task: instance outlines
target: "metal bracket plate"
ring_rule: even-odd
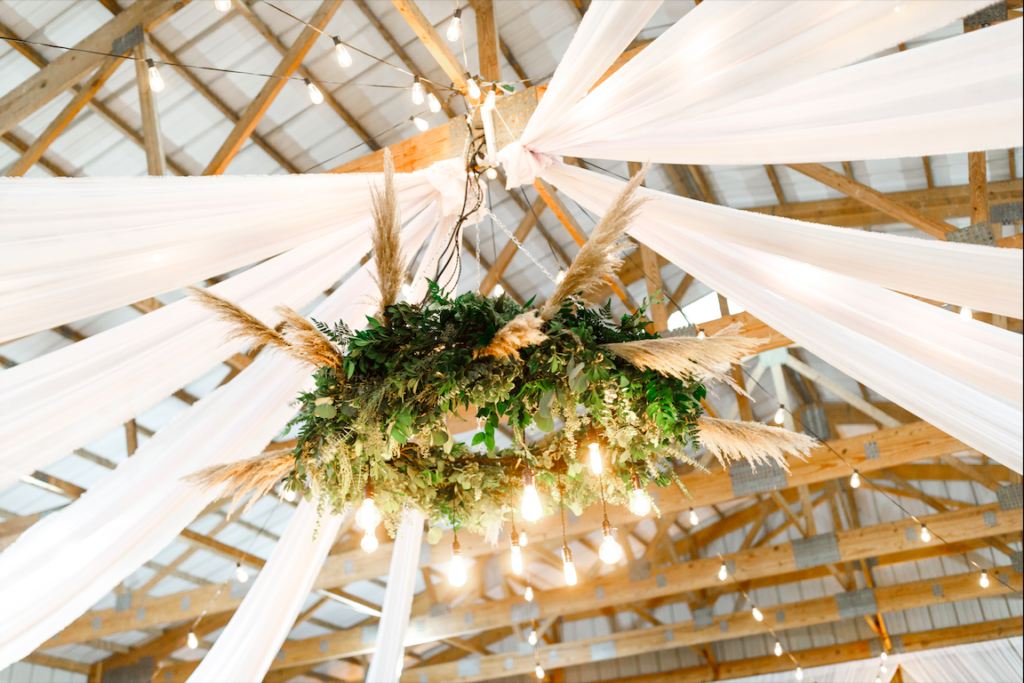
[[[984,221],[964,228],[945,233],[945,241],[954,242],[992,246],[997,246],[990,222]]]
[[[842,561],[838,546],[836,534],[830,532],[792,541],[792,547],[797,569],[804,569],[836,563]]]
[[[494,117],[496,144],[499,150],[520,138],[538,103],[537,88],[530,88],[504,97],[499,97],[496,102],[496,113]],[[452,118],[449,124],[449,150],[451,158],[461,158],[468,142],[469,134],[464,116]],[[477,134],[482,137],[483,133],[482,127]],[[475,123],[479,125],[479,119],[475,119]]]

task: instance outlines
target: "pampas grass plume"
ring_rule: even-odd
[[[256,457],[227,464],[208,467],[186,476],[182,480],[204,491],[223,485],[226,492],[235,489],[227,516],[230,516],[239,502],[250,490],[254,494],[243,510],[243,514],[253,507],[256,501],[272,489],[274,485],[290,471],[294,464],[290,449],[278,449],[262,453]]]
[[[503,326],[495,335],[487,346],[474,351],[474,359],[483,356],[494,356],[500,358],[511,355],[520,360],[518,349],[542,343],[548,338],[540,329],[546,321],[535,311],[527,311],[518,315]]]
[[[784,455],[788,453],[803,458],[818,444],[817,440],[809,436],[781,428],[754,422],[733,421],[703,416],[697,420],[700,442],[715,455],[723,466],[727,466],[729,461],[742,460],[749,460],[754,466],[772,461],[778,464],[788,472],[789,468]]]
[[[370,186],[373,219],[372,236],[373,249],[376,271],[374,278],[380,292],[380,312],[382,316],[385,309],[397,301],[407,274],[406,270],[407,264],[401,249],[401,216],[395,188],[395,172],[393,160],[390,149],[384,148],[384,182],[383,187]]]

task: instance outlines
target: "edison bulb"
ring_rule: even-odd
[[[861,479],[858,471],[855,469],[850,479],[850,484],[851,488],[856,489],[860,487],[861,483]]]
[[[880,655],[881,661],[886,661],[888,657],[887,653],[883,651]]]
[[[360,543],[361,548],[367,553],[373,553],[378,547],[379,543],[374,530],[372,529],[367,529]]]
[[[973,313],[971,307],[962,306],[960,310],[959,314],[961,318],[965,320],[969,320],[973,319]]]
[[[466,581],[466,569],[463,559],[456,549],[450,562],[449,573],[449,581],[452,586],[456,587],[460,587],[464,585]]]
[[[148,74],[149,86],[152,92],[160,92],[164,89],[165,84],[160,73],[152,59],[146,59],[146,63],[148,68]]]
[[[294,490],[289,488],[283,492],[283,497],[285,501],[290,502],[294,502],[296,499],[296,493]]]
[[[215,0],[214,4],[215,8],[221,12],[226,12],[230,10],[232,5],[231,0]]]
[[[920,535],[922,542],[927,543],[932,540],[932,536],[926,525],[922,525]]]
[[[803,680],[804,675],[803,674],[802,668],[798,666],[795,672],[795,676],[796,680],[800,681]]]
[[[775,656],[780,657],[783,653],[783,649],[781,643],[777,640],[774,647],[774,652]]]
[[[887,668],[885,665],[881,665],[880,668],[881,675],[887,673]]]
[[[495,180],[498,176],[498,172],[496,168],[491,167],[487,169],[485,173],[487,178],[491,180]]]
[[[337,61],[342,68],[346,68],[351,66],[353,62],[352,56],[339,38],[334,37],[335,50]]]
[[[623,550],[620,545],[616,542],[612,535],[612,530],[609,521],[606,519],[603,523],[603,540],[599,550],[599,558],[607,564],[614,565],[618,563],[623,554]]]
[[[455,42],[459,40],[461,36],[461,9],[456,9],[454,14],[447,27],[446,34],[448,41]]]
[[[590,452],[589,461],[590,469],[594,475],[599,475],[602,473],[603,469],[600,450],[600,445],[596,442],[590,442],[589,447]]]
[[[473,77],[472,78],[467,79],[467,92],[470,98],[475,99],[479,99],[481,96],[481,91],[479,86]]]
[[[528,472],[524,476],[524,488],[521,514],[524,519],[531,522],[535,522],[541,517],[542,509],[532,473]]]
[[[249,575],[242,565],[239,562],[236,566],[235,577],[239,583],[245,583],[249,580]]]
[[[505,289],[500,283],[495,285],[493,291],[495,297],[500,297],[505,294]]]
[[[763,614],[756,605],[752,610],[752,615],[756,621],[761,622],[764,618]]]
[[[980,577],[979,583],[982,588],[989,588],[990,582],[987,572],[983,571]]]
[[[426,98],[429,109],[432,113],[437,113],[441,111],[441,104],[438,98],[433,93],[429,93]]]
[[[725,581],[728,577],[728,569],[726,563],[723,562],[718,572],[717,576],[720,581]]]
[[[784,406],[780,405],[776,412],[774,416],[774,420],[775,424],[779,425],[783,424],[785,417],[785,411]]]
[[[875,683],[882,683],[882,680],[880,675],[878,676],[876,676]]]
[[[647,515],[651,510],[651,502],[646,492],[636,487],[630,494],[629,504],[630,510],[633,514],[643,517]]]
[[[322,103],[324,100],[324,96],[320,90],[309,78],[304,79],[311,101],[314,105]]]
[[[563,269],[559,269],[558,273],[556,275],[556,283],[559,284],[564,280],[565,276],[565,272]]]
[[[527,602],[532,602],[534,596],[534,592],[531,586],[527,586],[524,593],[524,597]]]
[[[689,513],[689,521],[692,526],[697,526],[700,520],[697,514],[693,508],[690,508]]]
[[[368,531],[376,528],[381,520],[381,516],[372,497],[368,496],[364,500],[360,507],[356,513],[355,522],[361,528]]]
[[[189,630],[187,637],[187,644],[190,649],[197,649],[199,642],[197,637],[193,631]]]
[[[568,547],[563,547],[563,570],[567,586],[573,586],[577,584],[578,579],[575,567],[572,561],[571,552]]]
[[[523,564],[521,548],[517,543],[513,542],[511,549],[511,564],[513,573],[517,575],[521,575],[523,568]]]
[[[700,328],[698,332],[697,337],[699,339],[705,339],[707,336],[704,329]]]
[[[535,668],[535,674],[538,679],[541,680],[544,678],[545,674],[544,670],[540,664],[538,663]]]
[[[412,120],[416,128],[422,132],[428,131],[429,127],[429,123],[425,120],[415,115]]]
[[[536,629],[532,629],[528,637],[528,641],[530,645],[536,645],[538,641],[538,637]]]
[[[526,547],[528,544],[528,539],[526,531],[519,533],[519,543],[520,547]]]
[[[425,102],[426,93],[425,88],[421,80],[417,77],[414,82],[411,92],[411,96],[412,102],[416,105],[421,105]]]

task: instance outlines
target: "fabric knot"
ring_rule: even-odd
[[[544,153],[537,153],[530,150],[517,141],[508,145],[498,152],[498,158],[504,167],[507,178],[506,189],[510,189],[526,184],[531,184],[546,170],[560,161],[561,157]]]
[[[466,224],[470,225],[480,222],[487,214],[485,186],[478,181],[475,188],[471,186],[467,197],[466,170],[461,161],[456,158],[434,163],[425,170],[426,179],[440,193],[440,214],[445,217],[459,217],[464,207],[470,209],[480,201],[480,208],[467,217]]]

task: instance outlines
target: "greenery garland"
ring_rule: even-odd
[[[513,509],[519,509],[524,470],[532,469],[543,498],[553,508],[558,480],[565,487],[564,503],[578,514],[603,494],[608,503],[625,505],[634,472],[643,484],[679,484],[669,457],[694,462],[681,452],[686,445],[697,447],[697,421],[706,389],[694,376],[681,380],[635,366],[600,347],[604,344],[659,338],[645,330],[644,307],[616,322],[609,303],[602,309],[587,309],[570,297],[545,325],[546,341],[520,349],[520,357],[475,356],[505,324],[525,311],[506,295],[491,299],[471,292],[450,300],[433,281],[423,304],[396,303],[383,308],[383,324],[372,317],[366,330],[354,331],[341,323],[332,329],[317,321],[317,327],[343,350],[342,367],[322,366],[315,373],[315,390],[301,394],[299,412],[289,425],[299,427],[293,468],[284,485],[339,512],[362,500],[367,479],[374,483],[375,499],[390,532],[397,527],[403,505],[418,509],[431,524],[447,524],[483,532],[511,518]],[[449,418],[472,407],[482,428],[469,446],[455,441],[447,426]],[[585,471],[585,451],[594,434],[599,434],[607,474],[599,479]],[[504,420],[514,436],[512,448],[496,450],[495,433]],[[529,446],[527,436],[537,430],[550,435]],[[559,416],[565,429],[553,434]]]

